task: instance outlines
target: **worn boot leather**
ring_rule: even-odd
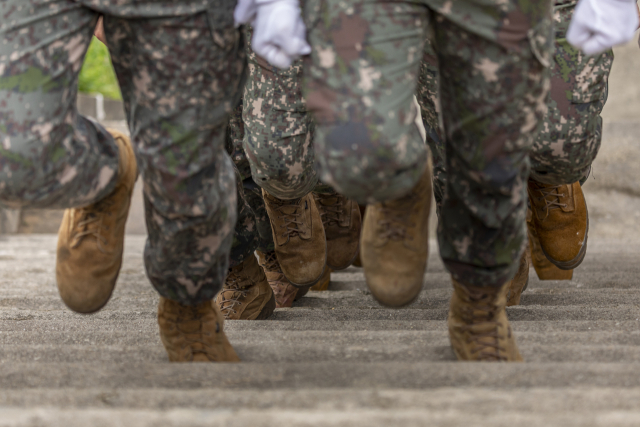
[[[187,306],[171,300],[161,297],[158,310],[158,321],[161,339],[169,356],[169,360],[173,362],[239,362],[240,360],[228,340],[223,330],[223,317],[218,308],[213,302],[209,300],[194,306]]]
[[[408,305],[417,298],[422,288],[428,255],[428,230],[432,188],[430,167],[428,167],[419,181],[410,193],[398,199],[373,205],[368,205],[363,225],[360,249],[360,254],[367,283],[374,298],[384,305],[394,307]]]
[[[269,318],[276,307],[276,299],[263,270],[252,253],[240,264],[230,268],[222,289],[215,300],[221,312],[227,320],[263,320]]]
[[[293,200],[284,200],[276,198],[262,189],[267,213],[270,219],[277,258],[283,273],[292,284],[299,287],[310,286],[314,284],[322,277],[326,264],[326,239],[321,217],[311,193],[301,198]]]
[[[275,251],[266,252],[256,251],[259,259],[259,263],[264,270],[267,280],[273,291],[276,303],[276,308],[285,308],[292,307],[294,302],[308,293],[309,287],[299,288],[292,285],[283,274],[277,259]]]
[[[528,193],[532,211],[531,224],[538,238],[541,249],[549,261],[562,270],[570,270],[579,266],[586,255],[588,231],[588,213],[585,199],[580,186],[578,182],[568,185],[547,185],[530,179],[528,183]]]
[[[128,137],[116,131],[110,131],[119,149],[119,165],[117,182],[112,192],[101,200],[84,207],[65,210],[58,235],[56,266],[56,277],[58,289],[63,302],[72,310],[81,313],[90,313],[98,311],[108,302],[114,289],[121,266],[124,242],[125,224],[128,216],[131,198],[137,175],[136,159]]]
[[[324,194],[314,193],[316,204],[322,219],[327,245],[327,266],[335,271],[344,269],[350,266],[356,257],[358,251],[361,226],[361,217],[359,208],[357,203],[339,194]]]
[[[530,209],[527,210],[527,227],[530,250],[530,259],[538,277],[541,280],[572,280],[573,273],[573,269],[567,270],[562,270],[549,261],[541,249],[536,230],[531,221],[532,213]]]
[[[451,300],[448,321],[448,326],[451,344],[459,361],[522,361],[512,330],[507,318],[505,307],[508,284],[498,287],[478,287],[464,286],[453,279],[454,292]]]
[[[519,267],[514,278],[509,281],[507,287],[508,285],[507,301],[506,305],[511,306],[520,304],[521,295],[528,286],[529,280],[529,276],[530,254],[528,244],[519,260]]]

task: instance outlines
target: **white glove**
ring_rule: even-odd
[[[638,26],[639,20],[636,5],[636,0],[580,0],[576,8],[567,33],[567,39],[569,43],[578,48],[588,55],[591,55],[602,52],[616,45],[625,43],[631,40]]]
[[[234,12],[234,18],[237,24],[251,23],[253,27],[252,49],[273,65],[282,69],[288,68],[295,59],[311,52],[311,48],[306,41],[306,29],[302,19],[298,0],[240,0]]]

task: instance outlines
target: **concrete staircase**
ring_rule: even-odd
[[[532,269],[529,289],[523,294],[522,305],[507,310],[527,364],[475,364],[455,362],[448,341],[445,322],[451,289],[448,276],[436,254],[431,256],[424,290],[416,303],[402,311],[379,307],[369,294],[361,270],[353,268],[333,274],[329,292],[311,292],[293,308],[279,310],[267,321],[230,321],[225,324],[230,339],[242,359],[243,364],[170,364],[159,340],[156,321],[157,295],[146,280],[142,263],[143,236],[128,236],[121,278],[112,300],[102,312],[87,317],[67,311],[58,297],[54,277],[55,235],[19,235],[2,238],[0,251],[0,361],[0,427],[81,426],[339,426],[638,426],[640,421],[640,287],[637,280],[639,244],[591,238],[587,257],[571,282],[539,282]]]

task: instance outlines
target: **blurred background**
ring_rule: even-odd
[[[616,239],[632,241],[640,239],[640,49],[636,38],[631,43],[614,49],[615,57],[609,81],[609,96],[602,115],[604,120],[603,139],[601,150],[594,164],[590,178],[584,187],[590,215],[590,239]],[[106,47],[94,37],[80,75],[78,105],[81,113],[96,118],[107,126],[126,131],[120,93]],[[56,233],[63,212],[55,210],[0,210],[0,234],[22,233]],[[140,185],[138,183],[126,232],[132,234],[146,234]],[[436,217],[432,214],[432,228],[435,229]]]

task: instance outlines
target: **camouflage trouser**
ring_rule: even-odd
[[[304,68],[307,105],[316,118],[315,154],[321,179],[342,193],[361,202],[392,199],[409,191],[420,177],[426,164],[427,151],[413,122],[416,115],[413,99],[425,42],[430,25],[442,73],[439,78],[444,132],[446,143],[446,168],[449,172],[438,232],[441,256],[454,278],[467,285],[500,286],[514,276],[525,239],[526,180],[529,172],[528,154],[536,128],[545,111],[545,100],[549,87],[548,71],[551,47],[551,3],[546,0],[425,0],[421,2],[353,0],[326,0],[322,2],[307,2],[304,12],[313,51]]]
[[[135,152],[144,184],[145,213],[149,235],[144,256],[148,277],[161,295],[190,305],[214,298],[225,278],[236,213],[236,201],[232,163],[223,148],[228,114],[239,99],[244,75],[244,51],[242,34],[234,26],[232,14],[236,2],[231,0],[137,2],[132,0],[40,1],[6,0],[0,3],[0,35],[3,41],[0,47],[0,202],[10,205],[46,208],[65,208],[83,206],[97,201],[112,192],[118,172],[118,150],[111,136],[97,123],[78,114],[75,107],[78,75],[99,14],[104,14],[104,27],[114,66],[121,88]]]
[[[607,98],[607,82],[614,55],[611,50],[595,56],[587,56],[567,43],[566,34],[577,0],[556,0],[554,9],[555,47],[551,70],[551,91],[547,100],[548,112],[540,125],[530,153],[532,179],[549,184],[566,184],[585,180],[599,149],[602,135],[602,119],[600,115]],[[434,192],[438,208],[443,203],[445,183],[445,143],[438,121],[439,108],[438,99],[438,67],[437,56],[431,45],[427,43],[421,68],[417,96],[422,112],[422,119],[427,135],[427,141],[433,154],[434,174]]]
[[[271,227],[262,196],[261,188],[255,184],[251,176],[251,171],[249,162],[242,147],[244,138],[245,128],[242,118],[243,105],[242,101],[231,115],[229,121],[226,148],[232,159],[237,172],[238,220],[235,227],[230,258],[230,267],[240,264],[257,249],[263,252],[273,251],[275,247],[273,241]]]

